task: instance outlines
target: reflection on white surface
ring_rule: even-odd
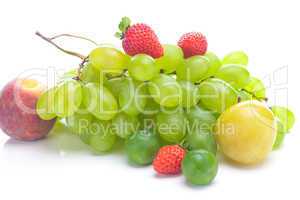
[[[3,147],[4,152],[6,151],[10,153],[10,154],[15,153],[22,154],[26,153],[31,152],[39,154],[51,154],[59,156],[67,154],[71,152],[87,152],[87,146],[81,142],[79,138],[68,131],[62,124],[57,124],[48,136],[48,137],[38,141],[26,142],[13,139],[8,139],[5,143]]]
[[[79,137],[73,134],[61,123],[57,123],[56,125],[46,138],[36,141],[21,141],[13,139],[8,139],[4,144],[0,154],[8,161],[14,160],[19,161],[32,160],[32,156],[35,157],[33,160],[42,161],[40,160],[63,158],[69,157],[73,158],[84,157],[102,157],[108,155],[119,155],[121,152],[121,144],[117,143],[113,151],[106,154],[96,154],[85,144],[81,141]]]
[[[10,196],[12,195],[19,199],[23,198],[28,199],[55,199],[57,194],[65,194],[64,198],[68,198],[71,194],[76,199],[82,199],[99,197],[103,196],[110,197],[116,190],[120,195],[128,193],[129,197],[137,191],[141,191],[139,196],[144,195],[151,195],[162,194],[155,192],[163,190],[163,194],[172,194],[176,196],[182,195],[182,199],[187,198],[192,199],[198,196],[211,197],[225,191],[229,194],[235,194],[237,190],[243,194],[249,192],[249,187],[253,188],[260,193],[265,190],[270,195],[274,190],[279,191],[283,187],[274,180],[280,180],[286,183],[298,176],[297,170],[300,168],[299,163],[295,162],[295,156],[288,152],[297,152],[297,145],[300,140],[294,139],[297,134],[290,135],[292,139],[279,151],[274,151],[263,165],[256,167],[237,167],[225,161],[220,157],[220,164],[217,177],[211,185],[203,187],[193,186],[187,183],[182,175],[167,177],[157,175],[151,166],[141,167],[133,167],[127,162],[126,155],[122,152],[120,147],[110,153],[102,155],[94,155],[87,146],[81,142],[77,136],[73,135],[63,126],[56,126],[50,135],[45,139],[33,142],[25,142],[9,139],[4,143],[3,141],[6,136],[0,134],[0,139],[3,146],[0,150],[0,184],[0,188]],[[299,186],[296,185],[286,186],[290,190]],[[19,190],[20,194],[15,192],[15,187]],[[43,194],[48,194],[47,198],[44,198]],[[249,186],[240,187],[241,184]],[[276,182],[273,186],[270,183]],[[32,192],[32,188],[37,188]]]

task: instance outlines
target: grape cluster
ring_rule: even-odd
[[[66,126],[95,152],[106,152],[111,150],[118,139],[124,140],[126,152],[130,161],[135,164],[142,165],[151,164],[157,152],[161,146],[169,144],[179,144],[187,150],[194,150],[194,153],[189,153],[183,164],[184,173],[192,180],[206,175],[196,173],[196,177],[193,177],[193,165],[189,162],[197,162],[198,152],[214,166],[210,168],[205,163],[210,175],[191,182],[206,184],[215,176],[217,168],[215,157],[217,150],[217,145],[213,136],[214,126],[219,115],[228,108],[240,102],[255,99],[261,101],[266,101],[266,90],[262,81],[251,75],[247,67],[248,63],[248,56],[242,51],[231,52],[221,59],[214,53],[209,51],[202,55],[196,55],[186,58],[181,48],[176,45],[163,45],[164,52],[162,57],[154,58],[145,54],[138,54],[130,56],[115,48],[100,46],[90,52],[78,69],[74,69],[66,73],[56,86],[47,90],[39,99],[37,105],[37,112],[42,119],[47,120],[57,118],[66,122]],[[274,148],[278,148],[282,142],[284,134],[290,129],[291,125],[286,123],[285,113],[290,111],[282,107],[272,107],[273,112],[278,118],[279,129]]]

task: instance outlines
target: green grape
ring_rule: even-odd
[[[115,98],[109,90],[102,85],[95,83],[89,83],[84,86],[83,91],[83,101],[85,108],[97,118],[100,120],[111,120],[116,114],[118,110],[118,104]]]
[[[204,56],[205,57],[209,60],[209,66],[208,70],[203,79],[208,78],[215,75],[222,65],[221,61],[217,56],[217,55],[212,52],[206,52]]]
[[[179,81],[178,83],[180,84],[182,91],[182,106],[188,108],[193,106],[197,104],[199,100],[199,94],[198,87],[193,84],[192,82],[186,81]]]
[[[214,112],[213,113],[216,118],[219,118],[221,114],[222,113]]]
[[[181,142],[184,137],[186,133],[186,118],[182,110],[177,108],[178,109],[166,110],[163,112],[158,113],[156,116],[156,126],[161,138],[166,141],[172,143],[177,143]]]
[[[186,138],[186,142],[188,146],[189,150],[198,150],[203,149],[215,154],[217,153],[217,145],[213,135],[211,132],[198,130],[199,131],[194,131],[189,133]]]
[[[108,47],[99,47],[95,49],[89,54],[89,61],[93,67],[105,73],[119,74],[123,73],[124,69],[126,69],[127,66],[130,58],[120,51],[114,48]]]
[[[156,102],[154,100],[151,96],[148,96],[146,99],[146,104],[142,113],[142,114],[147,115],[153,115],[157,114],[160,110],[160,108],[161,106]]]
[[[120,108],[120,110],[126,113],[126,114],[135,116],[142,112],[143,111],[146,104],[148,91],[146,86],[143,82],[141,83],[136,82],[131,79],[127,79],[123,81],[123,85],[120,87],[122,87],[118,97]]]
[[[187,152],[182,162],[182,171],[185,177],[189,183],[196,185],[206,185],[212,182],[216,175],[218,170],[218,162],[216,156],[212,153],[205,150],[195,150]]]
[[[160,75],[149,82],[148,88],[149,92],[152,97],[157,103],[166,107],[174,107],[180,104],[182,100],[182,93],[180,85],[179,85],[175,79],[170,76],[164,74],[160,74]]]
[[[122,76],[120,77],[114,77],[104,82],[104,86],[109,89],[116,99],[117,98],[118,98],[120,92],[122,88],[123,83],[126,78]]]
[[[182,49],[176,45],[175,45],[165,44],[167,45],[163,45],[164,51],[164,55],[156,60],[156,64],[160,69],[164,71],[164,73],[171,73],[175,71],[177,67],[183,65],[184,61],[184,57]]]
[[[152,79],[159,74],[159,67],[155,65],[154,59],[150,56],[145,54],[138,54],[132,57],[128,67],[128,71],[130,76],[134,79],[138,81],[147,81]]]
[[[224,110],[237,103],[238,99],[238,92],[228,84],[222,80],[216,78],[212,78],[204,81],[199,85],[199,89],[200,99],[201,105],[210,110],[215,111],[221,114]]]
[[[96,152],[106,152],[112,149],[112,148],[116,141],[116,136],[113,132],[112,129],[112,125],[110,121],[104,121],[96,120],[96,119],[90,124],[89,129],[89,146]]]
[[[216,74],[215,77],[216,77],[225,81],[230,84],[235,88],[240,89],[238,88],[242,88],[247,85],[249,81],[250,75],[249,71],[244,67],[242,65],[232,64],[226,64],[228,65],[223,65]]]
[[[214,127],[216,123],[217,117],[216,117],[214,112],[207,110],[204,109],[198,106],[194,106],[186,111],[186,116],[189,122],[188,131],[189,132],[195,132],[199,131],[204,132],[213,132]]]
[[[88,126],[88,131],[86,132],[82,132],[79,136],[80,140],[84,143],[88,145],[89,145],[90,131],[89,133],[90,129],[89,131],[90,128]]]
[[[232,52],[228,54],[223,58],[222,63],[223,65],[228,64],[240,64],[246,66],[248,65],[248,57],[246,53],[242,51],[235,51],[233,52]]]
[[[77,112],[72,115],[68,117],[66,117],[66,123],[68,128],[74,133],[80,136],[85,134],[89,132],[89,126],[91,123],[93,119],[93,116],[89,113],[85,113]]]
[[[272,148],[272,150],[276,150],[280,148],[282,146],[285,136],[285,134],[281,132],[277,132],[276,138]]]
[[[56,90],[55,94],[54,103],[54,110],[56,115],[62,118],[70,116],[74,114],[78,109],[82,101],[82,91],[81,84],[77,81],[71,79],[71,80],[66,81],[59,85]]]
[[[153,133],[148,130],[141,130],[127,139],[125,146],[127,156],[130,162],[131,162],[138,165],[147,165],[151,164],[154,158],[160,147],[160,143],[158,137]]]
[[[134,116],[130,116],[123,113],[120,113],[116,115],[116,116],[112,121],[113,132],[121,138],[125,139],[127,138],[139,129],[139,122],[138,118]]]
[[[238,90],[238,97],[239,97],[241,102],[246,101],[253,99],[252,95],[248,92],[244,90],[240,90],[239,92]]]
[[[182,65],[178,66],[176,71],[177,77],[180,80],[187,80],[193,82],[198,82],[202,80],[205,76],[207,73],[209,69],[209,59],[203,56],[193,56],[185,60],[184,65]]]
[[[271,109],[275,116],[278,118],[282,125],[282,132],[286,133],[290,131],[290,130],[293,126],[295,122],[295,117],[292,111],[285,107],[279,106],[272,106]]]
[[[283,143],[285,137],[286,131],[285,133],[283,122],[282,124],[278,118],[276,118],[276,123],[277,133],[275,141],[273,145],[273,150],[279,149]]]
[[[245,85],[243,89],[255,96],[255,97],[259,99],[263,99],[266,98],[266,90],[264,85],[262,81],[254,77],[250,77],[249,81],[246,86]]]
[[[95,68],[89,63],[90,64],[88,64],[82,68],[79,79],[86,83],[90,82],[93,82],[101,84],[105,83],[107,80],[106,76],[101,72]]]
[[[55,93],[57,88],[55,87],[52,88],[44,92],[39,98],[37,102],[36,109],[36,111],[39,117],[44,120],[50,120],[56,117],[55,110],[54,112],[55,100]]]
[[[72,69],[66,72],[60,77],[59,76],[59,81],[57,82],[67,81],[65,80],[71,79],[77,76],[78,74],[78,73],[77,69]]]
[[[140,125],[140,129],[145,129],[154,131],[155,123],[155,115],[140,114],[138,117]]]
[[[155,126],[155,118],[156,114],[160,112],[160,108],[161,106],[154,101],[153,98],[148,96],[144,109],[140,115],[138,116],[141,128],[142,129],[153,129]]]

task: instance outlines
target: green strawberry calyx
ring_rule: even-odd
[[[129,17],[124,17],[120,20],[122,21],[120,22],[118,27],[119,29],[119,31],[115,33],[115,36],[120,39],[123,39],[124,37],[124,35],[128,28],[130,27],[131,21]]]

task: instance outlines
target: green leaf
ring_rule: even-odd
[[[118,39],[122,38],[122,35],[124,35],[120,32],[116,32],[115,35],[115,37],[120,38]]]
[[[131,21],[130,18],[126,17],[123,17],[119,25],[119,29],[123,34],[125,32],[130,25]]]
[[[284,133],[287,133],[293,126],[295,122],[295,117],[292,111],[287,108],[280,106],[272,106],[271,109],[274,114],[279,120],[282,124],[283,128],[282,127]]]

